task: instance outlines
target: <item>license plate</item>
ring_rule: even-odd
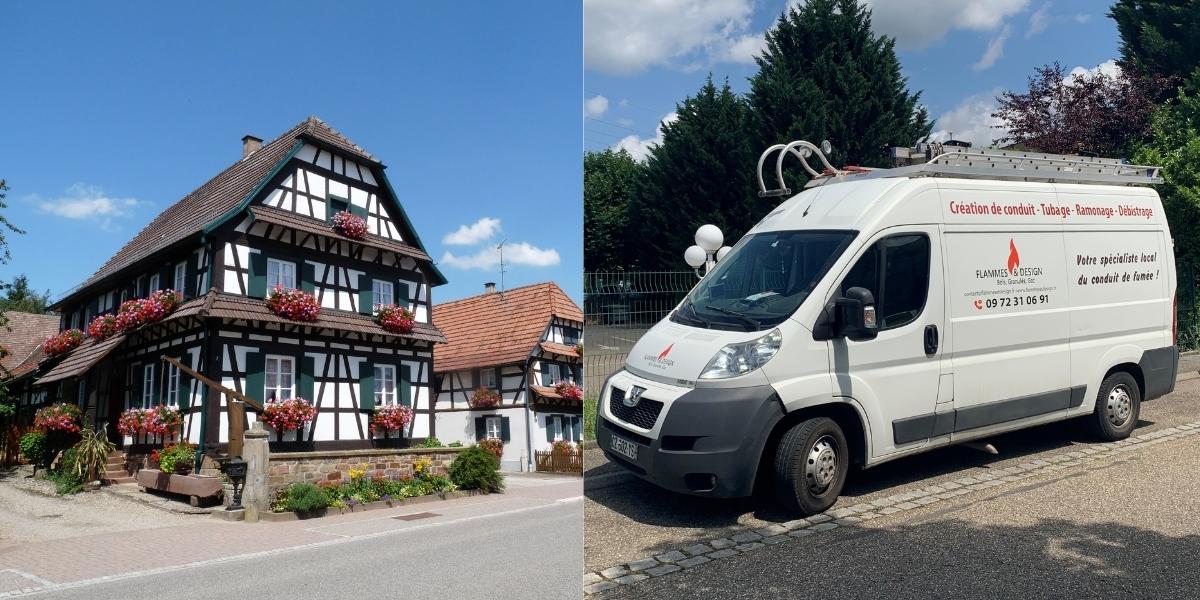
[[[613,435],[610,439],[610,448],[615,452],[633,461],[637,462],[638,449],[638,445],[632,442]]]

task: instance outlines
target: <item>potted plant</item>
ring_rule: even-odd
[[[145,425],[147,417],[147,409],[139,408],[131,408],[122,412],[118,418],[117,427],[118,432],[123,436],[135,437],[146,432]]]
[[[314,295],[301,290],[277,286],[267,294],[266,303],[268,307],[274,314],[293,321],[313,322],[318,319],[320,312],[320,306]]]
[[[94,317],[87,327],[87,335],[92,338],[98,341],[102,341],[110,337],[118,332],[117,319],[115,314],[103,314]]]
[[[317,410],[304,398],[297,397],[280,400],[271,400],[267,402],[259,419],[266,425],[277,431],[280,436],[287,431],[301,429],[313,419]]]
[[[412,311],[407,308],[390,304],[379,307],[377,315],[377,322],[388,332],[406,334],[412,332],[414,323],[414,315]]]
[[[49,357],[54,357],[67,353],[81,345],[84,340],[84,336],[83,332],[77,329],[69,329],[47,339],[42,346],[43,352]]]
[[[378,431],[382,431],[386,434],[391,431],[403,432],[413,417],[413,410],[409,407],[401,405],[383,405],[375,408],[370,422],[369,429],[372,434]]]
[[[160,436],[165,439],[173,436],[178,428],[182,427],[183,421],[182,414],[179,409],[165,405],[160,405],[143,412],[142,430],[146,433]]]
[[[341,211],[334,214],[332,218],[332,226],[335,231],[344,236],[353,239],[362,239],[368,234],[368,226],[366,220],[347,211]]]
[[[168,474],[186,475],[190,473],[195,456],[196,445],[185,441],[166,445],[163,449],[155,451],[159,470]]]
[[[492,408],[500,405],[501,401],[501,396],[499,392],[481,386],[474,391],[468,401],[470,408],[480,409],[485,408]]]

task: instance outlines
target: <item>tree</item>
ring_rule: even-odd
[[[1013,144],[1048,153],[1073,154],[1079,153],[1106,156],[1128,156],[1134,147],[1148,137],[1150,116],[1154,109],[1154,102],[1143,83],[1124,76],[1111,76],[1099,71],[1069,75],[1059,62],[1036,68],[1034,75],[1028,78],[1028,91],[1024,93],[1006,91],[997,98],[998,108],[993,116],[1004,121],[1009,133],[996,141],[1000,144]]]
[[[894,50],[894,39],[871,33],[871,12],[855,0],[811,0],[798,7],[789,8],[766,35],[766,48],[756,60],[760,71],[752,77],[748,100],[753,113],[757,137],[756,149],[804,138],[815,143],[828,139],[834,147],[834,165],[887,166],[891,146],[910,146],[932,129],[925,109],[919,105],[920,93],[909,93]],[[789,184],[793,189],[805,179],[796,174]]]
[[[0,289],[3,289],[4,296],[0,298],[0,313],[11,311],[34,313],[45,313],[49,303],[50,291],[48,290],[40,294],[30,289],[27,276],[21,273],[10,283],[0,283]]]
[[[25,232],[15,226],[2,214],[0,214],[0,264],[7,263],[11,257],[8,242],[5,236],[5,230],[22,235]],[[6,193],[9,189],[4,179],[0,179],[0,209],[6,209],[7,205],[5,201]]]
[[[618,269],[632,265],[630,254],[631,246],[628,236],[629,208],[642,167],[626,150],[607,149],[601,152],[586,152],[584,158],[584,269],[589,272]]]
[[[719,89],[709,76],[698,92],[677,105],[677,120],[662,125],[662,143],[650,150],[630,211],[631,235],[621,243],[633,246],[641,270],[677,270],[687,268],[681,255],[692,244],[695,229],[709,222],[721,227],[730,243],[738,239],[771,208],[771,204],[757,198],[753,177],[757,152],[752,148],[749,107],[725,82]]]
[[[1166,85],[1151,90],[1162,98],[1169,97],[1176,85],[1190,77],[1200,64],[1200,46],[1194,42],[1200,31],[1200,4],[1192,0],[1119,0],[1110,8],[1109,15],[1116,23],[1121,39],[1121,67],[1139,77],[1164,78],[1168,80]]]
[[[1150,125],[1152,135],[1148,143],[1138,148],[1133,157],[1134,163],[1161,166],[1164,183],[1157,187],[1167,215],[1175,245],[1175,255],[1181,273],[1186,267],[1196,271],[1200,266],[1200,205],[1200,94],[1189,89],[1200,89],[1195,76],[1190,86],[1180,88],[1174,101],[1157,109],[1153,114]]]

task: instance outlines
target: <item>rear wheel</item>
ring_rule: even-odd
[[[1105,441],[1115,441],[1127,438],[1136,426],[1140,412],[1140,390],[1136,381],[1129,373],[1121,371],[1111,374],[1102,382],[1097,396],[1095,410],[1087,420],[1089,428],[1094,435]]]
[[[849,466],[849,451],[844,433],[834,420],[824,417],[820,417],[799,422],[783,435],[776,450],[775,465],[775,488],[776,496],[786,509],[805,516],[822,512],[834,504],[843,488]]]

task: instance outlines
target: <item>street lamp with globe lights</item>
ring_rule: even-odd
[[[727,255],[730,250],[729,246],[723,246],[724,238],[722,231],[717,226],[710,224],[705,224],[698,229],[694,237],[696,244],[686,249],[684,255],[685,262],[694,269],[698,278],[703,278],[716,263]],[[704,267],[704,273],[700,273],[700,267]]]

